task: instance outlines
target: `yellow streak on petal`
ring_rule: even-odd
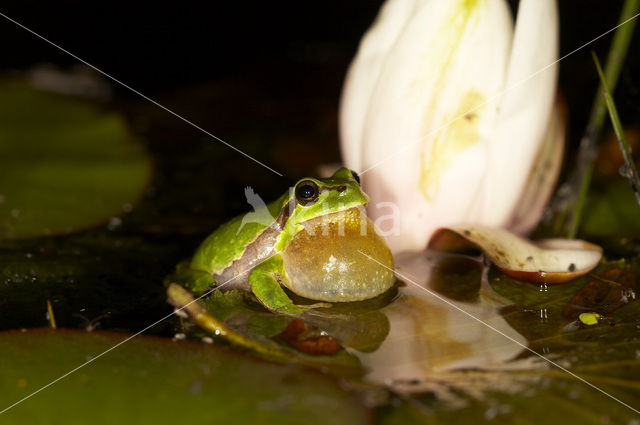
[[[417,93],[419,87],[429,86],[429,79],[436,89],[435,93],[444,91],[445,86],[452,83],[447,81],[454,58],[465,35],[473,31],[478,22],[480,9],[486,5],[486,0],[457,0],[451,7],[447,16],[440,25],[438,31],[439,36],[434,40],[434,45],[430,47],[428,54],[425,58],[424,69],[437,69],[436,73],[427,73],[423,75],[413,83],[413,88]],[[423,161],[421,175],[418,184],[427,200],[431,200],[435,195],[442,175],[449,167],[459,153],[479,140],[476,117],[478,110],[468,116],[438,131],[431,143],[424,143],[422,155]],[[462,97],[458,109],[453,113],[443,117],[442,123],[447,123],[482,103],[483,97],[479,92],[469,91]],[[430,133],[433,116],[433,111],[437,110],[440,97],[436,94],[431,99],[425,110],[426,115],[423,120],[425,136]]]
[[[438,87],[442,87],[444,83],[454,56],[460,43],[467,31],[472,31],[478,20],[477,10],[486,4],[486,0],[457,0],[448,11],[448,15],[441,21],[437,31],[438,36],[432,42],[427,52],[423,57],[423,63],[420,69],[437,71],[433,73],[427,72],[417,75],[411,86],[412,90],[416,91],[432,82]],[[435,95],[429,107],[433,108],[438,99]]]
[[[427,200],[431,200],[436,194],[442,176],[454,162],[460,153],[477,143],[480,139],[480,134],[478,130],[479,116],[483,108],[475,109],[485,101],[484,96],[476,90],[469,90],[464,94],[456,111],[452,114],[446,116],[443,122],[447,123],[465,114],[464,117],[439,130],[430,144],[425,145],[419,186]],[[471,109],[473,112],[468,113]]]
[[[477,7],[480,0],[462,0],[462,3],[460,7],[465,10],[466,13],[472,13],[473,9]]]

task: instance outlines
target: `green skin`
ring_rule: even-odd
[[[319,217],[356,207],[363,206],[368,202],[368,197],[361,189],[350,170],[341,167],[332,177],[324,179],[306,178],[299,181],[295,187],[311,182],[317,185],[319,194],[314,203],[305,203],[296,196],[295,190],[290,190],[279,198],[258,210],[236,217],[220,227],[205,239],[196,251],[190,262],[179,265],[173,278],[177,278],[197,295],[205,293],[214,283],[227,289],[239,288],[246,291],[251,291],[264,306],[272,311],[294,315],[302,313],[307,308],[294,304],[284,291],[281,284],[296,293],[287,280],[281,254],[296,234],[305,228],[299,223]],[[254,221],[253,217],[261,217],[260,222]]]

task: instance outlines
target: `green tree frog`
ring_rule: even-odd
[[[177,282],[185,286],[196,295],[202,294],[215,285],[227,289],[237,288],[252,293],[268,310],[294,315],[302,313],[309,306],[295,305],[283,287],[301,297],[322,302],[347,302],[365,300],[386,292],[395,283],[392,255],[382,236],[377,233],[373,224],[363,211],[369,197],[361,190],[357,175],[342,167],[331,177],[322,179],[304,178],[278,199],[253,211],[234,218],[210,234],[197,249],[191,260],[180,264],[167,282]],[[383,266],[369,259],[366,255],[379,261]]]

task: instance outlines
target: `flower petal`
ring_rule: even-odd
[[[442,238],[447,236],[442,230],[449,230],[480,248],[491,261],[506,274],[514,278],[532,283],[547,284],[558,284],[574,279],[587,273],[597,266],[602,256],[602,249],[598,246],[581,240],[567,239],[550,239],[540,240],[534,243],[503,229],[473,225],[454,225],[443,229],[435,234],[430,245],[431,248],[444,249]]]
[[[520,0],[513,44],[503,96],[500,102],[496,133],[489,147],[487,162],[492,169],[484,181],[482,203],[477,206],[484,214],[483,224],[493,226],[505,226],[511,223],[516,213],[516,207],[533,168],[548,127],[556,93],[558,45],[558,20],[556,0]]]
[[[362,124],[347,122],[348,112],[343,115],[343,126],[361,126],[362,135],[359,140],[350,138],[350,131],[342,131],[343,152],[352,149],[352,145],[366,144],[366,148],[359,147],[364,160],[360,163],[345,155],[347,167],[370,169],[363,177],[363,186],[373,200],[370,209],[371,216],[376,219],[387,212],[376,208],[376,202],[387,201],[396,204],[402,212],[397,232],[387,237],[393,250],[424,249],[430,235],[436,228],[454,222],[478,220],[477,210],[472,207],[487,166],[485,156],[495,124],[496,104],[484,104],[488,97],[502,90],[511,46],[512,22],[510,12],[504,0],[427,0],[418,2],[393,46],[387,53],[369,97],[362,108],[366,115]],[[357,59],[348,78],[370,80],[365,67],[357,67]],[[355,92],[345,92],[342,105],[353,105],[361,100],[349,100]]]
[[[557,102],[548,125],[547,134],[534,162],[533,168],[528,178],[528,182],[525,190],[517,203],[518,207],[510,222],[506,227],[516,234],[527,234],[537,225],[544,211],[546,205],[551,195],[561,169],[564,148],[565,134],[566,111],[561,103]]]
[[[412,0],[389,0],[382,7],[375,21],[363,37],[356,55],[348,71],[343,88],[340,107],[340,131],[341,147],[344,163],[354,170],[362,170],[362,161],[363,129],[370,99],[388,54],[400,35],[405,24],[413,11],[416,2]]]

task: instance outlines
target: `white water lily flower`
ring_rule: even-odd
[[[363,174],[363,185],[371,200],[369,214],[386,234],[393,252],[424,249],[435,229],[458,223],[466,223],[505,228],[520,234],[530,231],[538,222],[559,172],[564,142],[564,122],[555,105],[558,46],[558,18],[555,0],[521,0],[514,32],[512,15],[505,0],[387,0],[374,24],[364,37],[348,73],[341,102],[340,126],[342,153],[347,166]],[[391,214],[388,209],[379,207],[380,202],[393,202],[401,211],[393,223],[377,220]],[[393,225],[398,231],[388,234]]]

